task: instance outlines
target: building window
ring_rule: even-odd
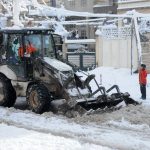
[[[75,0],[71,0],[69,1],[70,7],[75,8]]]
[[[55,7],[56,7],[56,0],[50,0],[50,6]]]
[[[72,30],[75,29],[75,25],[68,25],[67,28],[68,30]]]
[[[85,7],[87,4],[87,0],[81,0],[81,7]]]
[[[81,30],[81,38],[84,39],[86,38],[86,31],[85,30]]]

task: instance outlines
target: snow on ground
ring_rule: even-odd
[[[63,116],[54,115],[53,113],[47,112],[41,115],[35,114],[28,110],[22,110],[18,109],[20,102],[16,105],[16,108],[6,108],[0,107],[0,146],[0,150],[7,149],[21,149],[25,150],[36,149],[48,149],[52,150],[63,149],[78,149],[89,149],[93,150],[98,149],[103,150],[107,149],[130,150],[149,150],[150,148],[150,88],[148,83],[147,92],[147,100],[143,101],[142,105],[136,106],[131,105],[115,111],[104,112],[100,110],[96,111],[92,114],[74,118],[70,119]],[[130,70],[126,69],[100,68],[98,68],[89,72],[96,74],[96,78],[100,84],[100,74],[102,74],[102,78],[103,84],[108,88],[115,84],[119,85],[121,92],[129,92],[134,99],[140,101],[140,94],[138,80],[138,74],[130,75]],[[94,82],[91,82],[92,89],[96,89]],[[148,82],[150,82],[150,74],[148,77]],[[24,108],[21,103],[21,108],[25,109]]]
[[[32,147],[36,142],[40,141],[38,137],[34,139],[35,135],[34,132],[38,134],[41,139],[41,144],[43,145],[43,149],[47,149],[47,144],[50,144],[50,141],[47,139],[44,143],[45,136],[52,136],[44,134],[52,134],[54,136],[62,137],[74,140],[75,141],[84,146],[78,149],[82,149],[87,143],[89,149],[93,149],[94,150],[93,146],[102,146],[107,147],[111,149],[125,149],[129,150],[130,149],[136,150],[138,149],[142,150],[146,150],[150,149],[150,144],[149,140],[150,136],[150,130],[149,126],[139,125],[139,129],[137,125],[130,125],[130,123],[121,121],[122,122],[105,122],[103,123],[99,120],[96,124],[96,120],[91,120],[84,122],[83,123],[82,119],[83,118],[78,118],[78,122],[81,119],[81,123],[77,123],[77,121],[73,119],[68,119],[61,116],[56,116],[50,112],[42,115],[38,115],[33,113],[29,111],[24,111],[17,110],[13,108],[9,109],[4,108],[0,108],[1,113],[0,116],[0,122],[10,125],[15,126],[17,130],[24,132],[24,129],[29,130],[31,137],[25,138],[24,143],[31,141],[30,146]],[[0,136],[3,137],[4,133],[8,139],[16,136],[16,131],[18,134],[18,131],[12,130],[10,133],[7,126],[7,127],[3,129],[3,132],[0,132]],[[61,143],[59,143],[54,138],[54,143],[61,149]],[[19,146],[21,138],[13,138]],[[2,138],[0,138],[0,143],[8,143]],[[55,146],[51,149],[57,149]],[[25,147],[29,150],[31,148]],[[66,149],[69,147],[66,145]],[[15,148],[13,145],[12,149]],[[32,144],[33,139],[34,143]],[[8,134],[11,133],[11,137],[10,134]],[[38,133],[43,133],[39,134]]]
[[[18,128],[13,126],[9,126],[4,124],[1,124],[0,127],[0,133],[1,137],[0,142],[0,149],[3,150],[9,150],[7,149],[14,150],[12,149],[17,150],[43,150],[41,149],[48,150],[54,150],[52,149],[59,150],[82,150],[87,149],[91,150],[94,149],[105,150],[109,150],[109,148],[104,147],[92,144],[86,143],[82,143],[76,140],[69,138],[62,137],[58,136],[55,136],[49,133],[47,134],[34,131],[28,130],[22,128]]]

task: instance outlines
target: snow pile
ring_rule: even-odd
[[[136,106],[131,105],[126,107],[120,109],[120,110],[113,111],[109,111],[105,112],[101,110],[98,110],[94,112],[94,113],[90,115],[86,115],[81,117],[77,117],[73,119],[75,122],[80,123],[84,123],[82,124],[89,122],[89,123],[93,123],[97,125],[106,124],[104,125],[119,127],[136,129],[140,130],[145,131],[150,127],[150,117],[149,119],[150,113],[150,108],[146,106],[142,105]]]

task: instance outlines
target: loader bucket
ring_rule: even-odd
[[[114,93],[109,96],[107,95],[101,95],[99,96],[95,99],[87,99],[86,101],[84,100],[78,100],[78,103],[77,104],[81,106],[83,108],[87,110],[87,111],[91,109],[96,110],[100,108],[101,109],[114,107],[118,105],[119,103],[123,102],[127,105],[131,104],[136,105],[141,104],[129,97],[131,96],[127,93]]]
[[[95,99],[87,99],[87,101],[81,101],[77,104],[79,105],[85,109],[88,110],[92,109],[95,110],[101,108],[99,109],[104,109],[106,107],[110,108],[115,106],[122,102],[124,100],[120,98],[114,99],[110,99],[112,98],[106,95],[101,95],[99,96]]]

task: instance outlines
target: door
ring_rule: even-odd
[[[26,77],[25,71],[24,60],[21,53],[23,53],[20,51],[23,51],[22,38],[22,37],[19,33],[18,35],[16,34],[8,34],[7,40],[7,44],[6,49],[7,49],[6,56],[6,64],[14,71],[18,78],[18,80],[24,80]]]
[[[61,36],[56,34],[53,34],[54,43],[55,43],[56,57],[58,58],[63,56],[61,56],[62,54],[62,46],[63,42]]]

